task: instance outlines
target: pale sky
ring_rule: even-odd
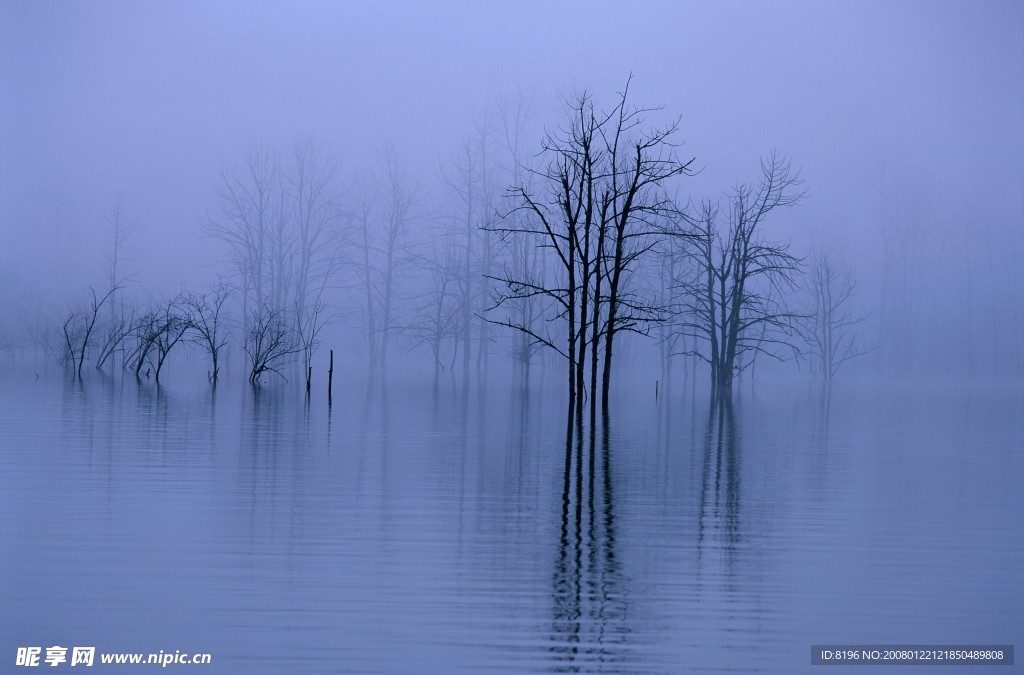
[[[1002,218],[1022,218],[1024,202],[1024,2],[586,2],[570,3],[390,2],[5,2],[0,3],[0,177],[3,187],[0,239],[8,273],[29,280],[95,277],[103,249],[101,207],[117,191],[123,192],[136,228],[133,260],[140,282],[165,286],[208,277],[219,252],[202,237],[201,221],[216,207],[214,187],[221,165],[234,163],[252,141],[284,146],[302,134],[313,134],[339,151],[346,175],[356,174],[384,144],[391,144],[430,189],[441,161],[455,152],[476,116],[497,96],[525,90],[548,112],[565,92],[582,86],[610,99],[632,72],[634,101],[682,116],[681,138],[704,171],[692,184],[695,191],[714,191],[756,176],[758,155],[778,147],[801,167],[812,198],[795,218],[799,227],[828,231],[857,249],[880,175],[896,176],[939,212],[984,203]],[[80,241],[74,262],[49,258],[55,192],[71,194]]]

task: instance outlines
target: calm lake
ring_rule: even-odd
[[[272,384],[257,393],[229,379],[213,394],[202,379],[155,385],[94,375],[82,382],[13,369],[0,378],[0,654],[9,673],[22,646],[95,646],[98,652],[209,652],[211,666],[169,665],[166,672],[255,673],[575,671],[626,672],[833,672],[810,664],[811,644],[1023,644],[1024,626],[1024,394],[1018,389],[967,385],[836,389],[827,407],[808,386],[762,386],[739,396],[730,410],[713,410],[703,395],[649,389],[615,398],[607,429],[566,444],[565,402],[557,387],[521,388],[497,377],[464,393],[453,384],[336,382],[332,408],[316,393],[308,405],[297,385]],[[96,663],[97,672],[137,672]]]

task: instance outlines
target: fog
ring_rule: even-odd
[[[93,649],[99,666],[120,654],[212,654],[211,672],[796,672],[846,645],[918,646],[930,661],[1011,663],[1022,620],[1024,389],[1024,5],[1018,2],[644,2],[638,3],[0,2],[0,658],[55,666]]]
[[[359,184],[376,181],[386,155],[416,188],[407,223],[418,253],[429,249],[462,207],[444,177],[468,142],[482,136],[493,166],[511,167],[499,109],[514,99],[528,115],[516,160],[538,167],[544,130],[555,130],[571,97],[585,90],[605,109],[630,80],[629,104],[652,109],[655,123],[679,118],[680,154],[694,159],[694,174],[672,182],[670,190],[681,205],[758,179],[758,158],[773,150],[786,153],[808,193],[799,205],[774,215],[766,235],[805,259],[813,247],[837,252],[856,277],[858,310],[870,318],[861,327],[873,351],[862,367],[1020,375],[1024,185],[1024,13],[1017,3],[676,3],[646,3],[632,10],[606,3],[547,6],[543,3],[490,8],[458,3],[362,7],[335,3],[177,3],[172,6],[102,3],[4,3],[2,20],[3,208],[4,344],[11,349],[27,347],[26,315],[56,320],[88,297],[88,287],[108,290],[112,247],[111,204],[119,198],[130,231],[119,254],[124,297],[137,303],[188,289],[201,290],[231,273],[225,244],[209,237],[209,226],[223,215],[217,182],[256,145],[286,155],[296,141],[309,138],[338,164],[330,179],[337,213],[331,228],[351,233]],[[352,257],[343,252],[322,299],[333,311],[332,330],[359,335]],[[475,216],[482,227],[500,220],[514,176],[493,170]],[[410,288],[397,288],[396,316],[410,313]],[[982,344],[994,344],[1006,360],[972,359]],[[508,348],[495,343],[491,357],[500,361]],[[472,312],[484,313],[490,300],[480,297]]]

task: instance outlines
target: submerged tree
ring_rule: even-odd
[[[200,294],[188,293],[183,296],[182,302],[193,336],[192,340],[203,348],[211,358],[211,370],[209,376],[211,383],[216,386],[219,374],[219,361],[221,350],[227,345],[227,332],[225,327],[224,306],[231,293],[230,289],[221,283],[208,293]]]
[[[190,326],[188,316],[182,309],[181,297],[179,296],[163,303],[159,314],[158,324],[160,328],[156,333],[154,343],[155,351],[154,372],[155,380],[158,384],[163,367],[171,351],[184,337]]]
[[[122,301],[104,323],[98,344],[98,349],[95,366],[98,371],[118,353],[123,352],[125,341],[131,336],[134,324],[135,316],[134,310],[126,307]],[[112,300],[109,304],[113,307]]]
[[[533,173],[540,186],[536,189],[521,185],[512,187],[516,210],[529,218],[504,221],[494,228],[506,237],[529,236],[554,259],[552,279],[516,273],[512,267],[494,278],[502,287],[496,295],[493,311],[512,301],[542,298],[550,303],[545,319],[556,327],[554,332],[535,328],[514,315],[493,321],[528,335],[533,343],[551,348],[568,360],[568,391],[580,417],[589,374],[592,415],[599,390],[603,404],[607,406],[616,336],[627,331],[645,333],[650,322],[660,319],[659,307],[629,287],[631,275],[662,234],[661,220],[675,212],[674,204],[665,191],[668,181],[688,173],[693,160],[681,161],[676,154],[674,140],[678,121],[661,128],[645,128],[645,116],[653,111],[628,104],[628,85],[609,112],[599,112],[586,92],[568,104],[566,125],[545,139],[542,153],[549,159],[546,167]]]
[[[289,326],[282,311],[275,310],[265,305],[252,313],[249,330],[243,347],[249,361],[250,369],[249,381],[254,386],[258,386],[262,375],[268,372],[272,372],[284,377],[281,370],[297,350],[294,332]]]
[[[171,351],[185,336],[190,327],[189,318],[181,295],[154,306],[142,313],[134,323],[132,334],[134,338],[134,346],[125,353],[124,366],[132,368],[136,378],[153,373],[158,384],[162,370]]]
[[[139,315],[133,323],[132,332],[133,343],[130,349],[125,352],[123,363],[124,368],[131,368],[136,378],[140,379],[143,373],[143,368],[150,364],[150,356],[162,327],[158,311],[150,308]],[[144,374],[149,375],[149,370]]]
[[[102,307],[107,303],[119,287],[115,287],[110,290],[102,297],[98,297],[94,289],[90,287],[92,299],[88,309],[81,312],[71,311],[63,325],[65,349],[62,361],[70,363],[75,374],[80,380],[83,365],[88,354],[89,346],[93,337]]]
[[[305,377],[307,397],[310,393],[311,387],[312,365],[313,356],[320,345],[319,336],[326,323],[325,311],[326,307],[320,300],[316,300],[312,306],[302,309],[296,302],[295,321],[295,336],[303,356],[303,372]]]
[[[801,314],[787,308],[786,301],[802,261],[789,253],[788,245],[769,242],[761,233],[768,215],[777,208],[796,204],[806,194],[799,189],[801,182],[784,155],[773,153],[761,161],[762,176],[757,186],[739,185],[727,198],[727,223],[723,228],[719,202],[704,200],[676,225],[685,236],[681,244],[691,272],[678,281],[682,302],[678,328],[683,335],[696,338],[694,347],[682,353],[696,355],[710,365],[713,394],[719,398],[729,398],[735,376],[754,363],[755,353],[782,359],[786,353],[796,354],[797,322]]]

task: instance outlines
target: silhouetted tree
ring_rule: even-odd
[[[184,301],[183,296],[179,295],[162,303],[156,304],[137,316],[131,332],[134,342],[132,348],[125,353],[124,366],[132,368],[136,378],[140,379],[144,373],[148,377],[151,371],[158,383],[163,368],[171,351],[184,337],[191,326]],[[143,367],[147,369],[143,374]]]
[[[209,354],[211,361],[210,381],[215,387],[219,374],[219,360],[221,351],[227,344],[227,331],[225,325],[224,306],[231,293],[230,289],[221,282],[206,294],[186,293],[181,301],[193,335],[193,341],[200,345]]]
[[[69,361],[76,375],[80,380],[83,365],[88,353],[90,342],[93,337],[101,309],[109,300],[118,287],[113,288],[99,298],[94,289],[90,287],[92,299],[88,309],[81,312],[71,311],[63,325],[63,333],[65,340],[65,351],[63,359],[65,363]]]
[[[561,336],[536,329],[511,316],[494,322],[528,334],[535,344],[547,345],[569,361],[569,395],[581,415],[588,368],[590,373],[591,413],[595,411],[599,374],[601,399],[607,407],[616,335],[626,331],[645,333],[650,322],[661,318],[655,303],[641,297],[628,286],[631,275],[659,239],[663,229],[659,221],[676,211],[664,188],[671,179],[688,173],[693,160],[682,161],[676,156],[674,140],[678,121],[661,128],[645,128],[645,118],[652,110],[629,105],[627,86],[610,112],[598,112],[586,92],[568,104],[566,125],[546,138],[542,150],[549,164],[534,174],[541,186],[537,189],[517,185],[511,189],[519,210],[530,217],[521,222],[507,220],[493,228],[507,236],[531,236],[554,257],[555,278],[538,283],[536,276],[515,276],[510,269],[494,279],[504,287],[497,295],[493,310],[515,299],[546,298],[552,305],[545,318],[563,328]]]
[[[149,364],[151,369],[150,357],[160,333],[163,329],[159,308],[150,308],[139,313],[134,321],[131,335],[133,342],[132,348],[126,351],[123,363],[124,367],[133,369],[136,379],[140,379],[143,373],[143,368]]]
[[[252,312],[250,327],[243,348],[249,359],[250,369],[249,381],[254,386],[258,386],[261,377],[264,373],[273,372],[284,378],[281,370],[297,350],[294,332],[288,324],[282,312],[265,305],[259,309]]]
[[[184,337],[190,326],[189,318],[183,307],[182,297],[180,295],[163,303],[158,314],[158,324],[159,328],[156,332],[154,342],[155,351],[152,355],[156,358],[153,364],[155,381],[159,383],[162,370],[167,358],[172,350]]]
[[[690,272],[678,284],[682,299],[679,328],[682,334],[697,338],[694,347],[683,352],[695,354],[710,364],[713,393],[720,398],[730,397],[735,375],[753,363],[753,351],[779,358],[787,351],[795,354],[798,313],[788,309],[785,303],[799,269],[800,260],[788,252],[788,245],[767,242],[761,231],[769,214],[777,208],[797,203],[806,194],[798,189],[801,182],[784,156],[774,152],[761,161],[762,175],[758,186],[739,185],[728,196],[727,226],[722,227],[718,201],[705,200],[676,224],[682,234]]]
[[[102,327],[101,339],[98,344],[99,348],[95,364],[97,369],[102,369],[104,365],[118,353],[123,351],[125,341],[131,336],[135,317],[134,310],[127,308],[122,301],[116,309],[104,323]]]

